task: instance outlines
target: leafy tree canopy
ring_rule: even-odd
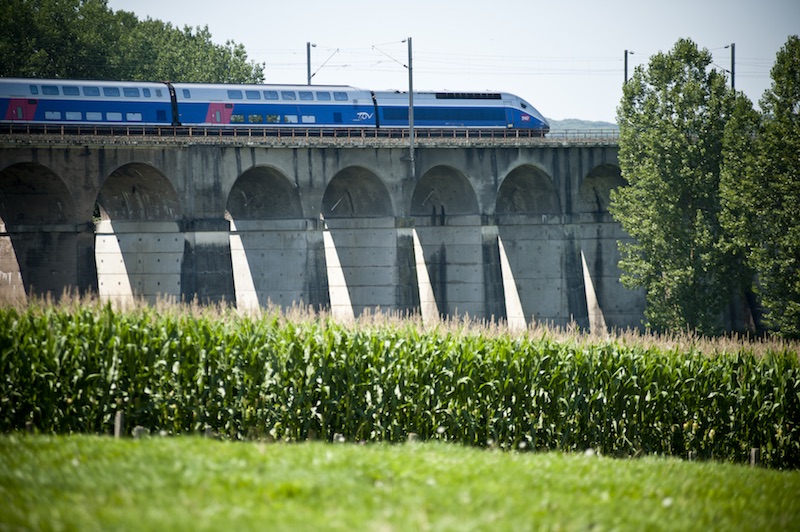
[[[720,210],[719,186],[724,128],[734,104],[733,92],[727,88],[724,74],[710,68],[712,57],[706,49],[700,50],[691,40],[681,39],[669,53],[660,53],[652,57],[647,68],[639,67],[624,88],[624,96],[618,111],[620,134],[619,160],[622,173],[629,185],[613,192],[610,210],[634,241],[620,243],[622,282],[628,287],[645,289],[647,302],[646,317],[648,326],[661,330],[689,329],[711,334],[721,328],[721,312],[730,299],[738,275],[736,259],[724,245],[718,217]]]
[[[0,0],[0,76],[19,77],[136,80],[161,81],[254,83],[263,82],[264,64],[249,62],[243,46],[229,40],[224,46],[213,43],[208,28],[177,28],[168,23],[150,19],[140,22],[133,13],[109,10],[106,0]]]
[[[768,326],[786,336],[800,339],[800,211],[800,38],[792,35],[778,54],[772,73],[773,82],[761,100],[762,116],[747,108],[740,100],[735,118],[726,132],[726,162],[722,182],[722,193],[725,209],[722,220],[731,237],[732,244],[746,254],[748,266],[756,273],[756,286],[766,311]]]

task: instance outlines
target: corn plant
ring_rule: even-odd
[[[108,433],[117,411],[125,412],[129,424],[174,434],[211,430],[227,438],[263,438],[293,441],[309,439],[401,442],[414,432],[418,437],[508,449],[581,451],[590,448],[610,455],[633,456],[643,453],[746,461],[752,447],[761,448],[763,463],[780,468],[800,466],[800,366],[797,348],[785,345],[756,352],[748,345],[710,352],[688,345],[668,347],[623,339],[593,340],[506,334],[479,329],[441,326],[428,330],[413,322],[366,323],[347,328],[320,316],[291,319],[272,312],[259,317],[241,317],[229,310],[188,312],[180,307],[165,311],[144,307],[123,311],[96,302],[69,306],[33,305],[23,309],[0,308],[0,428],[7,432],[31,425],[47,433]]]

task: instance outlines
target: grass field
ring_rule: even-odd
[[[578,454],[506,452],[472,448],[450,443],[366,444],[225,442],[195,437],[155,437],[138,440],[91,436],[41,436],[10,434],[0,436],[0,530],[575,530],[790,530],[800,524],[800,473],[710,462],[690,462],[669,458],[613,459],[585,453]]]

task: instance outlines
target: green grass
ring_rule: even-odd
[[[786,530],[800,523],[800,471],[779,471],[713,462],[688,462],[670,458],[614,459],[583,454],[501,452],[439,442],[404,444],[367,444],[225,442],[191,437],[128,439],[119,440],[96,436],[35,436],[17,434],[0,436],[0,530],[459,530],[581,530],[592,529],[659,530]]]

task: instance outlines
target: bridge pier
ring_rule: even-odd
[[[483,279],[485,308],[484,315],[492,321],[501,319],[507,321],[509,319],[504,288],[504,281],[500,255],[498,226],[492,225],[481,225],[483,261]]]
[[[0,275],[2,300],[24,300],[31,295],[51,297],[58,300],[66,293],[84,294],[96,291],[97,278],[94,267],[93,246],[93,232],[87,230],[83,227],[70,224],[44,224],[8,226],[0,222]]]
[[[180,230],[183,235],[182,260],[180,270],[180,294],[182,299],[189,301],[196,301],[203,304],[214,303],[226,303],[234,304],[236,300],[233,277],[233,267],[231,257],[230,226],[229,221],[224,219],[192,219],[182,221]]]

